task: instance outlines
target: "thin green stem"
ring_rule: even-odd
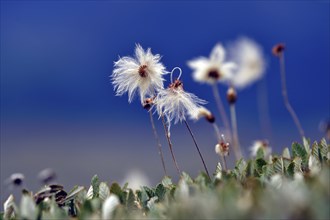
[[[210,176],[204,160],[199,148],[193,133],[192,132],[192,131],[186,120],[184,120],[186,126],[193,140],[197,150],[204,166],[206,172],[209,178],[210,178]]]
[[[172,144],[169,134],[168,130],[163,114],[161,114],[162,121],[165,133],[165,135],[167,139],[169,147],[172,157],[173,160],[176,168],[179,175],[180,177],[181,173],[181,172],[178,165],[173,151]]]
[[[236,160],[240,160],[238,159],[242,158],[242,155],[239,142],[238,133],[237,124],[236,113],[235,104],[230,104],[230,111],[232,127],[233,141],[233,148]]]
[[[163,169],[166,176],[167,176],[167,172],[166,169],[163,155],[161,142],[160,141],[159,136],[156,129],[153,118],[152,112],[150,110],[149,112],[150,120],[152,127],[152,131],[153,129],[154,136],[157,142],[158,148],[158,153],[161,159]]]
[[[296,114],[289,101],[286,84],[286,75],[285,66],[284,55],[282,52],[280,56],[279,55],[280,66],[281,78],[282,90],[282,94],[285,106],[289,112],[302,138],[305,138],[304,131]]]
[[[213,128],[214,128],[219,144],[222,140],[220,130],[216,123],[213,123]],[[223,166],[225,171],[227,170],[227,166],[225,156],[222,155],[221,157]]]
[[[229,133],[230,131],[229,121],[223,104],[223,103],[221,99],[217,85],[217,84],[214,83],[212,86],[213,93],[216,103],[217,107],[221,117],[223,123],[224,123],[225,128]]]

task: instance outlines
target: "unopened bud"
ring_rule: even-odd
[[[273,55],[278,56],[280,56],[283,52],[285,49],[285,45],[282,43],[280,43],[276,45],[272,48],[272,51]]]
[[[235,104],[235,103],[237,99],[237,94],[234,88],[232,87],[230,87],[227,91],[227,100],[229,104]]]

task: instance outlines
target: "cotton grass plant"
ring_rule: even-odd
[[[167,89],[161,90],[158,93],[155,101],[157,112],[160,117],[163,115],[166,117],[169,131],[167,132],[170,133],[170,129],[171,123],[175,124],[179,122],[184,122],[192,138],[199,155],[201,159],[206,172],[208,176],[210,176],[205,162],[195,137],[186,119],[187,116],[196,115],[199,110],[201,106],[207,102],[201,99],[200,99],[195,95],[184,90],[182,81],[180,79],[182,72],[180,68],[177,67],[172,70],[171,75],[171,83]],[[175,69],[179,70],[179,75],[173,82],[173,74]]]
[[[77,185],[69,192],[62,185],[51,183],[54,178],[54,171],[47,169],[39,173],[39,179],[46,185],[36,192],[29,191],[24,183],[25,176],[20,173],[14,173],[4,182],[12,187],[23,188],[21,198],[9,194],[3,205],[3,210],[0,214],[0,219],[146,219],[329,219],[330,187],[330,147],[325,138],[318,142],[304,139],[302,144],[296,142],[292,143],[291,150],[285,147],[282,154],[273,153],[267,140],[255,140],[250,149],[250,159],[241,158],[235,162],[235,167],[228,166],[225,159],[230,155],[232,148],[235,154],[235,139],[238,140],[236,113],[231,110],[233,143],[227,141],[215,121],[214,115],[203,105],[207,103],[194,94],[186,91],[181,80],[182,70],[177,67],[173,68],[170,75],[170,85],[164,89],[164,76],[168,73],[160,62],[160,56],[152,54],[150,49],[144,51],[140,45],[136,45],[135,57],[124,57],[115,62],[112,80],[117,95],[128,93],[130,103],[138,92],[141,105],[148,111],[162,161],[165,177],[154,187],[150,187],[146,177],[134,174],[125,179],[119,184],[114,181],[110,183],[100,181],[97,175],[93,177],[89,187]],[[245,40],[235,47],[240,58],[224,62],[225,52],[221,45],[217,45],[209,58],[200,58],[189,64],[195,69],[194,78],[210,84],[217,89],[217,83],[225,79],[228,87],[227,98],[231,108],[237,102],[237,91],[252,84],[263,76],[263,57],[253,42]],[[176,161],[170,136],[171,126],[180,122],[185,124],[194,142],[205,169],[195,179],[180,170]],[[205,118],[213,127],[217,136],[217,143],[214,149],[221,159],[222,163],[213,164],[214,172],[210,175],[196,139],[188,123],[188,119],[197,120]],[[176,185],[167,174],[159,137],[153,121],[153,114],[157,114],[162,122],[170,150],[180,178]],[[280,59],[281,65],[283,96],[287,107],[291,107],[287,97],[284,68],[283,47],[279,44],[274,50]],[[292,107],[288,109],[292,116],[294,112]],[[180,73],[177,77],[173,77],[177,71]],[[222,74],[227,72],[228,79]],[[302,130],[297,123],[298,131]]]
[[[125,93],[128,93],[128,101],[130,102],[133,100],[134,96],[137,91],[139,92],[140,100],[142,105],[145,109],[149,110],[152,104],[152,98],[149,98],[155,96],[156,92],[164,87],[163,82],[163,75],[168,74],[164,66],[160,61],[161,57],[159,54],[153,55],[149,47],[146,51],[138,44],[136,44],[135,53],[135,57],[131,57],[127,56],[120,58],[114,64],[114,68],[113,72],[111,76],[112,82],[117,96],[121,96]],[[154,122],[153,117],[151,112],[149,112],[150,121],[151,123],[155,139],[156,139],[158,147],[158,152],[160,156],[163,168],[165,175],[167,175],[162,148],[156,128]]]

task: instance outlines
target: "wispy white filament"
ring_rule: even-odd
[[[169,124],[172,122],[176,123],[181,122],[185,120],[187,116],[191,116],[195,117],[198,114],[200,106],[207,103],[207,102],[199,98],[195,95],[191,93],[186,92],[181,88],[167,88],[159,91],[157,96],[155,100],[157,111],[159,115],[163,114],[166,118]]]
[[[111,75],[116,95],[120,96],[127,92],[128,94],[128,100],[130,103],[133,99],[136,91],[139,91],[141,102],[141,104],[146,96],[153,96],[155,91],[163,88],[163,75],[167,73],[164,66],[160,61],[161,57],[159,54],[153,55],[149,47],[146,51],[137,43],[135,51],[135,57],[131,57],[127,56],[121,58],[114,63],[114,67],[113,74]],[[142,76],[139,72],[142,68],[145,72]]]

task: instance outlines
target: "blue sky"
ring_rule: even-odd
[[[127,96],[116,97],[109,78],[113,68],[113,62],[120,56],[133,54],[135,42],[145,47],[151,47],[153,52],[163,55],[162,61],[169,70],[178,65],[184,70],[182,77],[186,89],[209,101],[208,107],[216,113],[216,107],[209,87],[192,81],[191,71],[186,64],[187,60],[203,55],[207,56],[218,41],[225,45],[241,36],[251,37],[262,46],[267,60],[267,72],[263,82],[267,86],[272,132],[272,145],[276,153],[293,141],[300,141],[299,135],[283,103],[280,88],[280,79],[278,62],[270,53],[273,45],[283,41],[287,46],[286,57],[289,98],[299,117],[308,137],[315,141],[323,137],[318,128],[320,120],[329,118],[329,1],[255,1],[251,2],[233,1],[172,1],[168,2],[158,1],[90,1],[86,2],[70,1],[33,1],[1,1],[1,181],[14,172],[24,172],[29,178],[31,187],[36,187],[34,176],[44,167],[52,167],[59,173],[60,181],[69,186],[76,183],[87,184],[93,174],[98,173],[106,180],[123,178],[124,173],[133,168],[144,170],[154,182],[162,177],[161,166],[147,115],[138,102],[127,104]],[[245,149],[256,139],[265,138],[259,123],[257,101],[258,83],[240,92],[237,107],[238,124],[241,142]],[[182,169],[196,174],[202,167],[184,126],[173,127],[173,141]],[[206,156],[210,171],[214,168],[218,159],[214,152],[215,140],[210,126],[202,121],[191,124]],[[170,172],[175,177],[175,171],[163,136],[162,139]],[[225,87],[220,87],[221,94],[225,93]],[[157,130],[162,134],[160,123]]]

